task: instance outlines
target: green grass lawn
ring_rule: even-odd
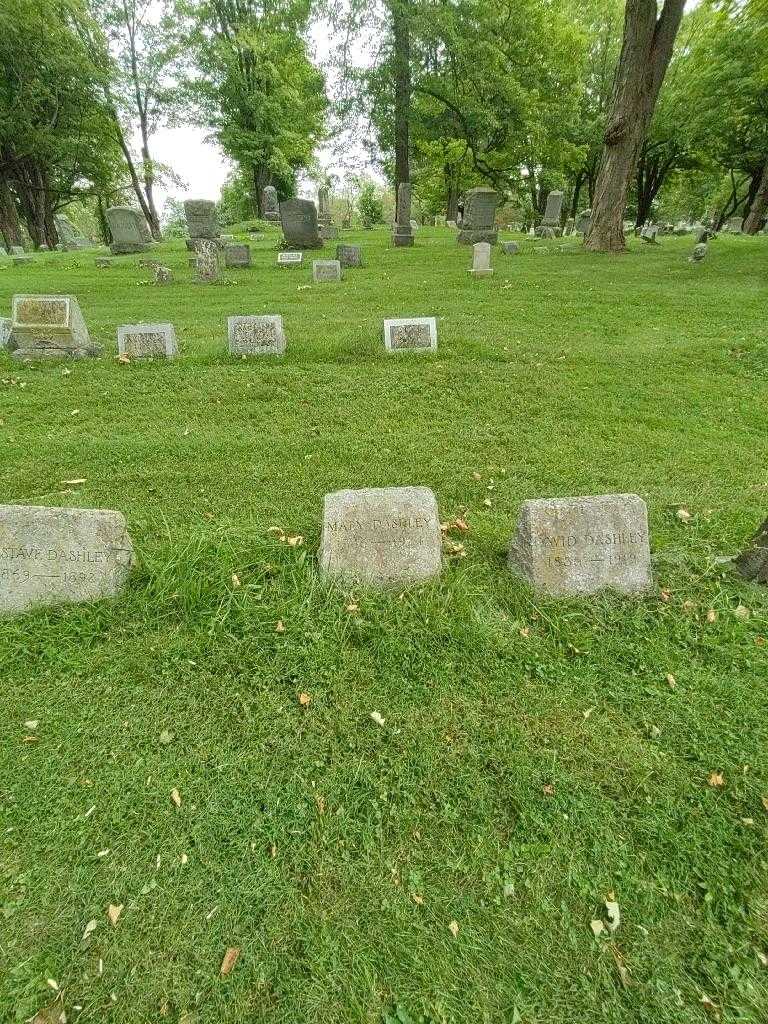
[[[196,286],[180,241],[159,248],[177,281],[156,288],[132,256],[96,271],[92,253],[39,255],[31,267],[0,269],[0,314],[15,293],[73,293],[105,358],[68,364],[20,366],[0,356],[0,501],[113,508],[125,514],[140,562],[119,601],[42,610],[0,623],[0,1020],[21,1022],[51,1004],[71,1022],[226,1024],[417,1024],[685,1024],[709,1020],[757,1024],[768,1020],[768,591],[740,580],[717,558],[738,552],[768,512],[768,238],[720,237],[701,266],[687,262],[692,240],[670,238],[613,259],[526,241],[519,257],[494,256],[494,277],[470,279],[471,254],[446,230],[422,229],[411,250],[391,250],[385,230],[360,234],[367,265],[337,284],[311,285],[311,253],[300,270],[276,267],[276,234],[254,244],[254,267],[225,273],[222,285]],[[566,602],[538,598],[504,567],[505,549],[525,498],[634,491],[648,501],[656,591],[641,601],[614,596]],[[446,561],[440,580],[402,593],[339,592],[319,580],[316,562],[323,494],[334,489],[412,484],[433,488],[444,520],[467,513],[466,558]],[[283,359],[238,360],[226,355],[227,315],[282,313],[289,347]],[[176,325],[181,357],[174,362],[121,365],[115,359],[118,324],[170,320]],[[438,316],[438,353],[385,356],[381,320],[404,315]],[[611,892],[621,907],[620,928],[596,937],[590,928]],[[218,973],[228,946],[242,950],[229,976]],[[279,543],[274,526],[305,537],[301,548]],[[115,928],[106,918],[109,904],[124,905]]]

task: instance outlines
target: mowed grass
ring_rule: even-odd
[[[132,256],[96,271],[92,253],[40,255],[32,267],[0,269],[0,312],[14,293],[74,293],[105,358],[68,365],[19,366],[2,356],[0,501],[113,508],[125,513],[140,561],[118,601],[40,611],[0,622],[0,1020],[18,1022],[51,1005],[69,1021],[303,1024],[512,1024],[764,1022],[768,1019],[768,642],[768,591],[740,580],[720,558],[738,552],[768,512],[768,238],[718,238],[703,265],[688,263],[689,237],[610,259],[525,240],[517,258],[494,253],[495,276],[473,281],[470,254],[445,230],[422,229],[412,250],[391,250],[385,230],[348,236],[364,245],[366,265],[335,285],[311,285],[311,253],[301,270],[276,267],[276,234],[254,244],[254,265],[213,286],[195,285],[182,242],[159,249],[177,282],[156,288]],[[656,591],[640,601],[609,595],[581,602],[540,599],[505,569],[505,549],[523,499],[632,491],[649,502]],[[439,581],[400,593],[341,592],[321,582],[316,567],[323,494],[338,488],[410,484],[433,487],[444,521],[466,514],[465,559],[448,559]],[[281,312],[289,345],[284,359],[239,360],[226,355],[226,316]],[[119,323],[173,321],[182,356],[175,362],[121,365],[114,358]],[[438,316],[438,353],[385,356],[381,319],[407,315]],[[609,893],[622,908],[618,930],[592,935]],[[228,946],[242,950],[229,976],[218,973]],[[304,536],[299,548],[280,543],[271,526]],[[105,917],[108,905],[124,905],[115,928]]]

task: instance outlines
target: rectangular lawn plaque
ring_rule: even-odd
[[[436,319],[432,317],[417,318],[385,319],[384,324],[384,336],[385,348],[390,351],[437,350],[437,332]]]
[[[285,352],[286,343],[281,315],[265,315],[263,316],[234,316],[228,318],[228,344],[230,355],[252,355],[271,354],[280,355]]]
[[[155,324],[123,325],[118,328],[118,351],[121,356],[126,356],[132,359],[155,358],[174,358],[178,353],[177,342],[173,325],[169,323]]]

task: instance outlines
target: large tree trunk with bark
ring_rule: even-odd
[[[406,7],[408,0],[390,0],[394,54],[395,94],[394,122],[395,146],[395,197],[399,184],[410,182],[409,147],[409,126],[411,91],[410,46],[410,28]]]
[[[622,252],[625,248],[623,222],[629,186],[668,65],[686,0],[665,0],[659,16],[656,0],[626,0],[624,29],[622,49],[616,71],[612,97],[604,138],[604,146],[596,184],[590,226],[585,238],[585,247],[593,251]]]
[[[444,176],[446,184],[446,220],[457,221],[458,217],[458,204],[459,196],[455,170],[453,165],[447,164],[444,168]]]
[[[767,157],[747,216],[743,225],[743,233],[752,235],[758,232],[764,219],[768,213],[768,159]]]
[[[8,251],[13,246],[22,246],[23,242],[20,223],[15,201],[7,180],[0,173],[0,234]]]

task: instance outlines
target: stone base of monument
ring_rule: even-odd
[[[149,243],[139,242],[124,242],[112,243],[110,249],[112,255],[124,255],[140,253],[149,251],[151,247]]]
[[[319,563],[322,574],[347,583],[358,582],[375,586],[399,586],[422,582],[438,574],[441,567],[442,538],[435,495],[427,487],[391,487],[338,491],[325,496]]]
[[[392,236],[392,244],[396,247],[409,247],[414,245],[414,238],[410,224],[406,225],[399,225],[395,224]]]
[[[271,223],[279,223],[280,219],[279,212],[275,211],[265,213],[263,219]]]
[[[747,549],[733,562],[741,575],[750,580],[763,584],[768,584],[768,520],[766,520],[751,541]]]
[[[543,239],[553,239],[558,237],[557,230],[555,227],[547,225],[540,225],[534,229],[535,237]]]
[[[487,242],[494,245],[498,242],[498,230],[474,230],[462,228],[459,232],[457,238],[457,243],[464,245],[473,245],[482,242]]]
[[[584,497],[528,500],[522,504],[515,537],[511,541],[508,554],[508,567],[523,576],[537,591],[554,597],[587,596],[604,589],[612,589],[629,594],[640,594],[651,588],[650,554],[646,504],[638,495],[615,494]]]

